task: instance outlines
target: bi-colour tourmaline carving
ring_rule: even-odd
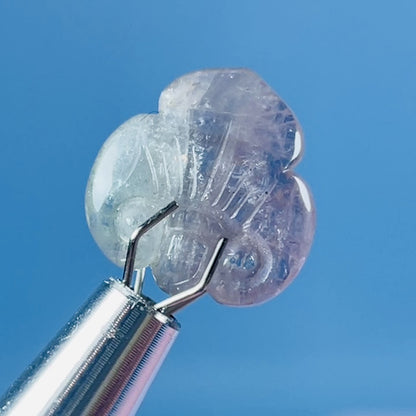
[[[293,113],[279,97],[258,75],[247,69],[219,69],[198,71],[179,78],[164,90],[159,99],[159,114],[138,115],[127,121],[112,134],[99,153],[88,182],[86,197],[87,218],[92,234],[105,254],[118,265],[123,266],[129,236],[142,222],[173,200],[179,202],[179,209],[169,218],[148,233],[140,243],[136,259],[136,267],[151,266],[158,285],[168,293],[174,294],[196,285],[219,238],[226,236],[229,240],[209,287],[209,293],[220,303],[232,305],[249,305],[261,303],[277,295],[290,283],[300,270],[310,249],[315,227],[315,213],[311,195],[306,185],[292,170],[302,153],[302,134],[300,126]]]

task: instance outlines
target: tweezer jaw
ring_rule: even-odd
[[[136,293],[140,295],[142,291],[144,276],[144,272],[138,273],[136,279],[137,281],[134,288],[132,286],[133,277],[135,268],[135,260],[138,243],[141,237],[158,223],[177,209],[178,205],[176,201],[173,201],[163,208],[154,215],[148,219],[135,230],[131,236],[129,241],[126,258],[122,280],[125,285],[135,290]]]
[[[207,266],[199,282],[194,286],[155,304],[154,309],[168,316],[172,315],[191,303],[206,293],[209,284],[221,257],[228,240],[225,238],[220,238],[217,243],[214,249]],[[143,235],[157,224],[176,210],[178,207],[177,201],[173,201],[163,208],[147,220],[134,231],[129,241],[122,280],[124,284],[140,296],[142,294],[145,272],[145,268],[138,270],[133,286],[133,280],[135,268],[135,260],[138,244],[140,239]]]
[[[228,240],[224,238],[219,239],[210,259],[207,267],[204,272],[203,276],[197,284],[191,288],[168,298],[167,299],[156,304],[154,308],[167,315],[171,315],[175,313],[192,302],[194,301],[205,293],[214,273]]]

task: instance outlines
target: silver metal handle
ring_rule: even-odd
[[[178,207],[174,200],[134,231],[129,243],[122,282],[112,279],[106,280],[95,293],[13,385],[0,401],[0,416],[125,416],[134,414],[178,333],[179,325],[172,314],[194,301],[205,293],[227,242],[226,238],[219,239],[201,279],[195,286],[156,304],[141,293],[143,282],[143,273],[136,277],[135,288],[132,287],[137,245],[142,235]]]
[[[167,316],[155,309],[153,301],[135,293],[121,282],[111,279],[104,282],[95,293],[13,385],[0,401],[0,416],[35,416],[123,415],[131,415],[135,413],[153,379],[178,333],[179,325],[172,316]]]

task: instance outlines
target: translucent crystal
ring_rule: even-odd
[[[88,184],[86,198],[87,217],[92,234],[103,251],[115,264],[123,265],[129,236],[142,222],[171,201],[176,200],[180,207],[172,216],[146,235],[138,248],[136,267],[151,266],[158,285],[168,293],[174,294],[195,285],[200,278],[215,245],[221,236],[228,237],[229,241],[209,287],[209,292],[218,302],[231,305],[247,305],[261,303],[275,296],[291,282],[302,266],[311,246],[315,225],[313,201],[306,185],[291,169],[302,155],[302,133],[294,114],[267,84],[253,72],[245,69],[221,69],[194,72],[176,80],[162,92],[159,103],[159,114],[135,116],[117,129],[105,143],[96,160]]]

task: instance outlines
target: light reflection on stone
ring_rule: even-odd
[[[291,171],[302,155],[302,132],[294,114],[267,84],[253,72],[246,69],[221,69],[194,72],[176,80],[162,92],[159,103],[159,114],[135,116],[117,129],[104,145],[94,165],[87,188],[86,201],[87,218],[92,234],[103,251],[113,261],[122,267],[129,235],[138,225],[172,200],[178,201],[180,208],[167,220],[146,235],[138,250],[136,266],[151,265],[158,285],[168,293],[175,294],[196,284],[218,239],[222,236],[230,239],[208,291],[218,302],[231,305],[248,305],[261,303],[280,293],[298,273],[310,249],[315,227],[315,214],[312,198],[306,184]]]

